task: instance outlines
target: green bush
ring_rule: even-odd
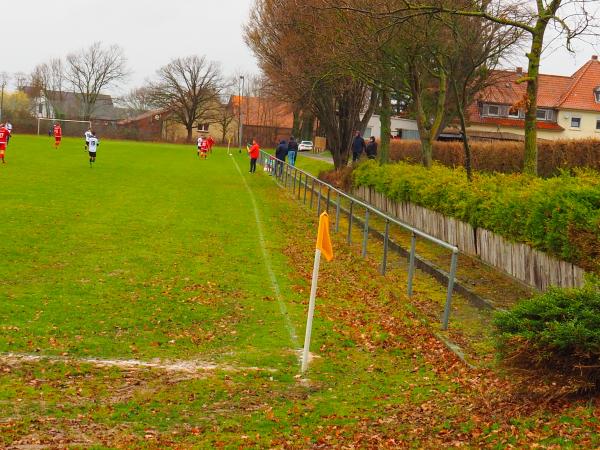
[[[594,389],[600,388],[600,291],[597,286],[589,284],[583,288],[569,290],[553,288],[545,293],[521,302],[510,311],[498,313],[494,321],[497,337],[498,348],[503,358],[516,366],[562,375]]]
[[[588,169],[577,169],[571,174],[566,172],[557,177],[544,179],[518,174],[494,174],[476,173],[472,183],[468,183],[463,168],[452,169],[436,164],[429,170],[419,166],[406,163],[399,163],[381,166],[372,160],[358,166],[353,173],[353,186],[369,186],[388,197],[397,201],[408,201],[469,223],[473,226],[490,230],[514,242],[521,242],[559,258],[579,265],[589,271],[600,273],[600,174]]]
[[[567,170],[577,167],[587,167],[600,171],[600,140],[590,139],[573,140],[546,141],[538,143],[538,174],[543,177],[556,176],[562,170]],[[485,142],[472,140],[471,143],[472,165],[475,170],[485,172],[520,173],[523,168],[524,142],[501,141]],[[462,167],[465,163],[465,155],[462,142],[441,142],[437,141],[433,143],[432,154],[434,160],[448,167]],[[416,162],[421,160],[421,141],[392,140],[390,147],[390,161]]]

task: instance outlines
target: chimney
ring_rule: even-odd
[[[598,55],[592,55],[591,60],[594,61],[598,61]]]
[[[523,72],[523,68],[521,67],[517,67],[516,69],[516,73],[518,74],[522,74]]]

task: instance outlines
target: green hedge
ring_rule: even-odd
[[[494,321],[497,335],[498,348],[503,358],[515,365],[545,372],[554,372],[585,383],[589,387],[600,388],[600,290],[590,283],[586,287],[578,289],[562,289],[552,288],[547,292],[531,299],[522,301],[510,311],[498,313]]]
[[[600,173],[587,169],[575,170],[573,174],[565,173],[558,177],[543,179],[517,174],[476,174],[472,183],[468,182],[463,169],[451,169],[437,164],[429,170],[419,166],[406,163],[399,163],[382,166],[372,160],[358,166],[353,172],[353,185],[358,186],[368,186],[396,201],[408,201],[494,232],[514,242],[521,242],[560,258],[577,264],[589,271],[600,273]]]

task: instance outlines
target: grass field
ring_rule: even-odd
[[[306,377],[299,376],[298,351],[302,341],[314,247],[315,216],[287,196],[265,173],[248,174],[246,156],[217,149],[207,161],[197,160],[193,146],[107,141],[101,144],[96,165],[90,169],[81,140],[66,139],[56,152],[47,137],[15,136],[7,153],[7,164],[0,167],[0,221],[3,233],[0,248],[0,447],[103,448],[306,448],[441,447],[445,446],[500,447],[538,443],[545,446],[599,446],[599,412],[594,403],[549,396],[557,388],[542,383],[519,383],[519,377],[496,369],[468,369],[440,342],[404,295],[405,274],[393,269],[385,279],[377,275],[377,262],[358,258],[356,248],[346,247],[335,237],[336,260],[323,266],[313,344],[315,358]],[[439,307],[444,297],[444,287],[419,274],[416,300]]]

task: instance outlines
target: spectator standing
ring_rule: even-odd
[[[288,145],[287,150],[287,154],[289,163],[291,166],[295,166],[297,154],[298,152],[298,143],[295,139],[294,136],[291,136]]]
[[[368,159],[376,159],[378,149],[378,145],[376,141],[374,136],[369,137],[369,142],[366,146],[366,152]]]
[[[252,146],[248,145],[247,147],[249,156],[250,156],[250,173],[255,173],[257,160],[260,154],[260,148],[256,140],[252,138]]]
[[[361,135],[360,131],[356,131],[355,136],[352,142],[353,163],[359,160],[359,159],[366,147],[365,142]]]
[[[277,159],[276,162],[276,176],[281,176],[283,169],[284,164],[288,151],[288,146],[286,140],[281,140],[278,146],[277,146],[275,155]]]

